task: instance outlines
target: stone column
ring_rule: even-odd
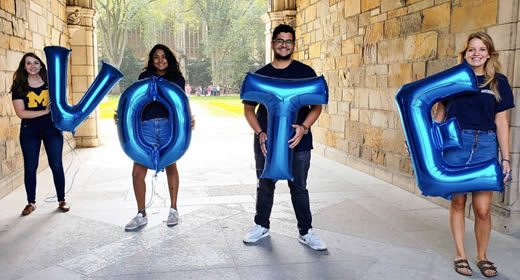
[[[271,40],[272,32],[277,25],[282,24],[287,24],[296,29],[296,5],[294,1],[289,0],[272,0],[267,3],[268,9],[267,13],[262,16],[263,21],[266,25],[266,29],[265,34],[266,38],[265,43],[266,41],[265,49],[266,47],[266,63],[272,62]]]
[[[72,51],[70,58],[70,63],[71,83],[69,102],[72,104],[77,104],[87,90],[97,74],[97,45],[95,29],[96,25],[95,18],[96,10],[91,8],[76,6],[66,6],[67,16],[67,22],[70,35],[70,44]],[[99,111],[97,108],[76,130],[75,138],[77,147],[95,147],[101,145],[101,139],[99,133]]]
[[[520,232],[520,182],[519,178],[520,174],[520,90],[520,6],[517,2],[515,7],[513,7],[513,11],[508,10],[507,6],[500,9],[499,20],[502,21],[511,22],[511,41],[514,46],[511,61],[514,60],[514,66],[510,68],[509,75],[510,83],[513,89],[514,99],[516,107],[511,110],[510,119],[510,142],[512,162],[512,172],[513,180],[510,187],[504,191],[504,203],[510,215],[504,224],[504,232]]]

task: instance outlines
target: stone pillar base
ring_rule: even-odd
[[[76,147],[81,148],[89,148],[101,146],[103,145],[103,141],[101,137],[95,136],[76,136],[75,139],[76,143]]]

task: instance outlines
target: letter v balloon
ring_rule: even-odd
[[[69,105],[67,101],[67,69],[69,57],[71,50],[60,46],[50,46],[44,48],[48,69],[47,80],[48,78],[49,97],[51,102],[50,109],[54,125],[57,129],[67,131],[74,133],[77,126],[79,126],[99,104],[116,83],[123,78],[123,74],[116,68],[109,64],[102,62],[102,67],[95,79],[81,99],[76,105]]]

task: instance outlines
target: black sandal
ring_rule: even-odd
[[[497,269],[494,265],[494,263],[487,260],[481,260],[483,261],[478,261],[477,265],[483,276],[488,277],[495,277],[497,274]],[[490,275],[486,274],[485,272],[489,270],[494,272],[494,274]]]
[[[472,276],[472,270],[467,260],[465,259],[457,259],[459,260],[454,260],[454,268],[456,272],[462,275],[467,276]],[[465,273],[461,270],[463,269],[467,269],[471,272],[469,273]]]

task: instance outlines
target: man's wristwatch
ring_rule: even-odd
[[[302,124],[299,126],[302,126],[304,129],[304,135],[308,134],[309,130],[309,128]]]

